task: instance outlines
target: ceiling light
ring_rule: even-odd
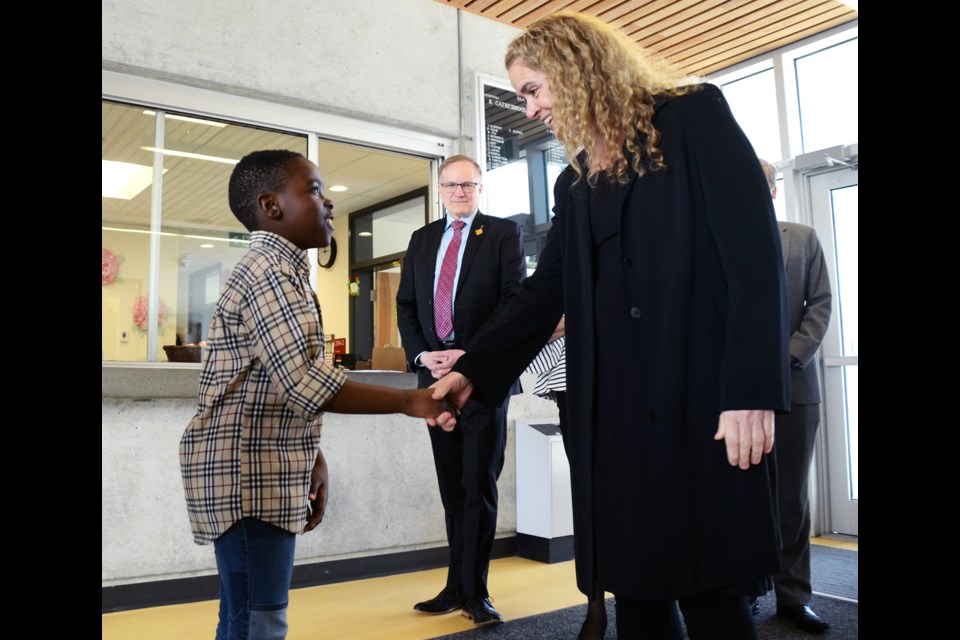
[[[328,191],[335,192],[344,192],[348,190],[348,187],[343,185],[336,185],[329,187]]]
[[[214,245],[210,243],[205,243],[200,245],[201,248],[209,249],[214,247]]]
[[[210,161],[233,165],[237,164],[239,160],[214,156],[199,154],[188,152],[152,147],[142,146],[141,150],[172,156],[190,158]]]
[[[219,128],[223,128],[227,125],[225,123],[217,122],[190,117],[171,114],[166,114],[165,118],[198,124],[201,124]],[[155,116],[157,112],[150,110],[144,110],[142,114],[150,116]]]
[[[152,184],[153,172],[153,167],[131,163],[102,160],[102,197],[131,200]]]
[[[155,235],[163,237],[176,237],[210,241],[211,242],[229,243],[231,246],[237,243],[250,244],[249,238],[226,237],[228,238],[183,233],[163,232],[157,232],[146,229],[137,229],[116,227],[102,226],[100,230],[105,231],[128,233],[151,235]]]
[[[372,237],[373,233],[369,231],[362,231],[358,233],[358,236],[363,237]]]

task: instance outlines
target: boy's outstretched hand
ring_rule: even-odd
[[[304,533],[311,531],[319,525],[323,518],[327,501],[328,483],[328,469],[322,451],[318,449],[317,456],[311,474],[310,487],[308,496],[310,512],[310,516],[304,529]]]
[[[446,431],[452,431],[456,422],[452,405],[444,398],[435,398],[434,388],[426,388],[406,391],[404,400],[403,413],[413,417],[426,418],[429,426],[440,426]],[[450,416],[443,420],[439,420],[442,415]]]

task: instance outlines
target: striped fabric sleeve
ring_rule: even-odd
[[[559,360],[564,356],[565,348],[565,340],[562,338],[552,342],[548,342],[535,357],[533,361],[528,366],[527,371],[535,374],[540,375],[554,368]]]
[[[527,371],[538,375],[533,393],[538,396],[555,399],[553,392],[566,390],[565,338],[561,337],[555,341],[547,343],[528,366]]]

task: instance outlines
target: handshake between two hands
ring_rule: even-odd
[[[460,349],[449,349],[447,350],[425,352],[419,356],[419,360],[421,365],[429,370],[431,374],[438,382],[431,386],[433,400],[440,401],[440,414],[426,415],[427,423],[431,426],[439,426],[446,431],[452,431],[459,415],[459,411],[469,397],[472,387],[464,392],[470,382],[461,374],[452,372],[452,368],[465,352]]]
[[[408,399],[403,411],[408,416],[425,418],[428,425],[432,427],[439,427],[448,432],[454,430],[460,411],[472,393],[473,387],[465,376],[456,372],[452,372],[435,383],[430,388],[411,390],[406,392]]]

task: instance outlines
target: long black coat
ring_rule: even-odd
[[[720,411],[738,409],[784,410],[790,405],[784,279],[779,233],[766,183],[753,149],[735,121],[719,89],[705,84],[699,91],[662,101],[652,122],[659,131],[667,169],[632,178],[621,209],[620,247],[627,302],[622,311],[629,319],[638,352],[642,390],[622,389],[622,411],[634,415],[639,428],[657,428],[661,481],[649,491],[665,492],[676,509],[656,522],[624,521],[623,526],[636,533],[636,544],[648,547],[667,576],[654,576],[646,565],[623,568],[637,579],[630,595],[647,599],[682,597],[778,573],[779,553],[772,458],[746,471],[728,465],[724,443],[713,441]],[[594,349],[593,253],[589,217],[589,188],[569,166],[555,184],[555,220],[537,269],[498,320],[454,367],[475,383],[474,397],[494,404],[541,347],[562,315],[566,314],[567,358],[571,463],[578,585],[584,593],[593,594],[593,418],[597,361]]]

